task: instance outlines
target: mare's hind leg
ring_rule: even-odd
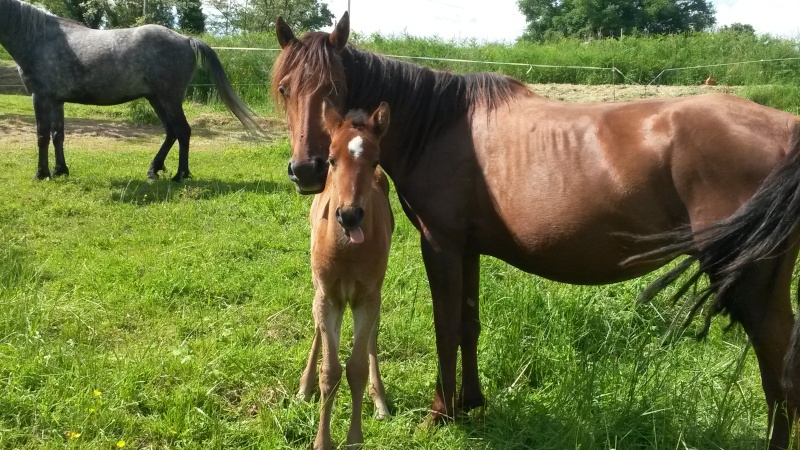
[[[468,255],[463,258],[463,289],[461,350],[462,364],[462,382],[458,405],[465,412],[485,405],[485,399],[481,389],[478,368],[477,350],[481,327],[479,313],[479,291],[480,259],[479,255]]]
[[[299,389],[297,397],[305,401],[309,401],[312,397],[316,386],[318,382],[317,371],[317,362],[321,347],[321,338],[319,326],[315,322],[315,327],[314,336],[305,369],[301,377]]]
[[[170,109],[168,106],[167,110],[170,115],[173,128],[178,141],[179,147],[178,169],[172,180],[178,182],[193,177],[189,170],[188,153],[189,155],[189,144],[191,133],[191,128],[185,116],[182,106],[182,99],[179,99]]]
[[[63,175],[69,176],[69,170],[65,161],[63,144],[64,144],[64,102],[59,102],[54,104],[53,108],[51,133],[55,156],[55,166],[51,176],[55,177]]]
[[[771,433],[769,437],[769,449],[783,449],[787,447],[795,410],[799,399],[795,396],[788,396],[781,383],[785,356],[787,352],[793,323],[793,316],[789,292],[796,253],[791,252],[779,258],[761,262],[748,270],[738,283],[729,290],[730,311],[733,318],[742,324],[752,343],[758,362],[764,391],[768,408],[768,417]]]
[[[39,180],[48,179],[51,175],[49,168],[48,155],[48,151],[50,140],[50,132],[52,124],[53,109],[53,105],[52,101],[38,94],[34,93],[32,97],[33,104],[36,121],[37,133],[38,159],[38,167],[34,178]]]
[[[148,98],[149,102],[165,128],[165,139],[162,145],[153,160],[147,174],[148,179],[155,180],[159,178],[158,172],[166,170],[164,163],[167,156],[176,139],[175,133],[169,120],[166,110],[156,98]]]

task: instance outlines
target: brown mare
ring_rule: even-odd
[[[344,120],[333,107],[325,108],[324,125],[330,136],[330,147],[327,161],[330,167],[324,191],[315,196],[310,213],[311,229],[311,265],[316,294],[313,306],[315,334],[306,368],[301,379],[299,396],[307,400],[312,396],[316,379],[316,365],[321,345],[322,360],[319,376],[321,399],[320,422],[313,449],[331,449],[330,423],[333,401],[341,379],[342,369],[338,355],[342,318],[347,304],[351,306],[354,322],[353,349],[345,367],[352,397],[351,421],[347,439],[348,446],[363,443],[361,420],[362,399],[369,375],[371,396],[375,404],[377,419],[389,416],[377,359],[377,336],[382,283],[385,275],[394,223],[388,198],[389,182],[379,167],[379,141],[389,125],[389,108],[383,102],[371,116],[362,111],[351,111]]]
[[[758,359],[772,433],[769,444],[776,449],[787,445],[800,394],[792,309],[790,302],[790,282],[798,248],[796,225],[800,210],[800,118],[734,96],[714,94],[683,98],[604,103],[569,103],[543,98],[515,79],[487,72],[463,75],[435,71],[347,46],[350,19],[346,13],[331,33],[309,33],[298,39],[282,19],[278,21],[277,34],[282,50],[273,69],[273,91],[277,101],[285,105],[293,154],[287,170],[299,193],[311,194],[325,186],[328,139],[320,117],[324,98],[341,110],[352,108],[374,109],[382,100],[392,104],[393,127],[388,131],[381,150],[381,165],[393,181],[406,215],[420,232],[422,253],[431,289],[439,368],[432,417],[437,420],[485,404],[478,377],[477,348],[480,325],[478,309],[479,255],[492,255],[523,270],[557,281],[576,284],[605,284],[649,274],[676,254],[689,253],[710,278],[716,299],[709,314],[724,312],[746,329]],[[462,359],[461,389],[457,396],[456,364],[459,347]],[[667,244],[674,244],[633,264],[631,258],[657,250]],[[728,218],[707,234],[691,234]],[[676,280],[670,275],[659,282],[658,288]],[[630,239],[656,234],[659,240]]]

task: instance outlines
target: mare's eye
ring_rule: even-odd
[[[328,161],[329,165],[333,167],[334,166],[336,165],[336,160],[333,158],[329,158]]]
[[[280,84],[278,88],[278,92],[285,98],[288,97],[288,91],[283,84]]]

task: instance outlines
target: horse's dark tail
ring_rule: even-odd
[[[195,38],[189,38],[192,48],[197,56],[200,63],[209,73],[211,79],[218,91],[220,97],[226,106],[240,121],[249,131],[259,134],[263,131],[258,122],[256,114],[237,96],[227,76],[217,55],[212,48],[205,43]]]
[[[786,156],[775,166],[750,199],[731,216],[694,233],[689,227],[662,234],[635,238],[640,241],[655,243],[663,242],[668,244],[650,252],[625,260],[624,265],[644,261],[669,261],[681,255],[690,255],[686,260],[659,278],[644,291],[640,299],[647,302],[665,288],[676,281],[691,268],[694,261],[700,262],[693,274],[679,286],[673,300],[683,295],[699,281],[703,273],[713,274],[708,287],[695,291],[692,308],[686,323],[692,319],[709,298],[716,297],[707,315],[701,337],[707,332],[712,318],[716,313],[730,313],[730,305],[726,304],[730,297],[727,293],[755,262],[782,255],[795,242],[789,242],[800,222],[800,122],[792,131]],[[800,360],[800,345],[791,348],[789,357]],[[796,327],[800,329],[800,321]]]

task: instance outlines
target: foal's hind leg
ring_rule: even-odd
[[[159,178],[158,172],[166,170],[164,163],[165,159],[176,140],[176,137],[166,111],[157,98],[147,98],[165,128],[165,140],[154,158],[148,171],[147,177],[151,180],[155,180]]]
[[[35,179],[41,180],[50,178],[51,174],[49,168],[48,155],[48,151],[50,140],[50,132],[52,124],[53,108],[53,102],[34,92],[32,99],[36,121],[37,133],[38,159],[38,165]]]
[[[386,399],[385,389],[380,372],[377,348],[377,338],[379,330],[379,318],[376,318],[374,328],[369,343],[369,368],[370,372],[369,376],[370,382],[369,394],[375,406],[375,419],[382,420],[390,415]]]
[[[761,262],[749,270],[729,292],[730,309],[732,317],[742,324],[752,343],[759,365],[762,383],[768,407],[768,419],[771,431],[768,444],[771,449],[783,449],[787,447],[793,420],[799,399],[794,396],[788,396],[781,383],[785,355],[788,348],[793,321],[789,291],[795,255],[791,254],[775,259]]]
[[[312,397],[316,386],[318,382],[317,371],[317,362],[321,347],[321,338],[319,326],[315,323],[315,330],[312,344],[307,361],[306,367],[301,377],[299,389],[297,397],[305,401],[309,401]]]
[[[55,166],[51,176],[55,177],[65,175],[69,176],[69,171],[65,161],[63,145],[64,143],[64,106],[63,102],[54,103],[52,118],[52,128],[51,130],[55,156]]]

